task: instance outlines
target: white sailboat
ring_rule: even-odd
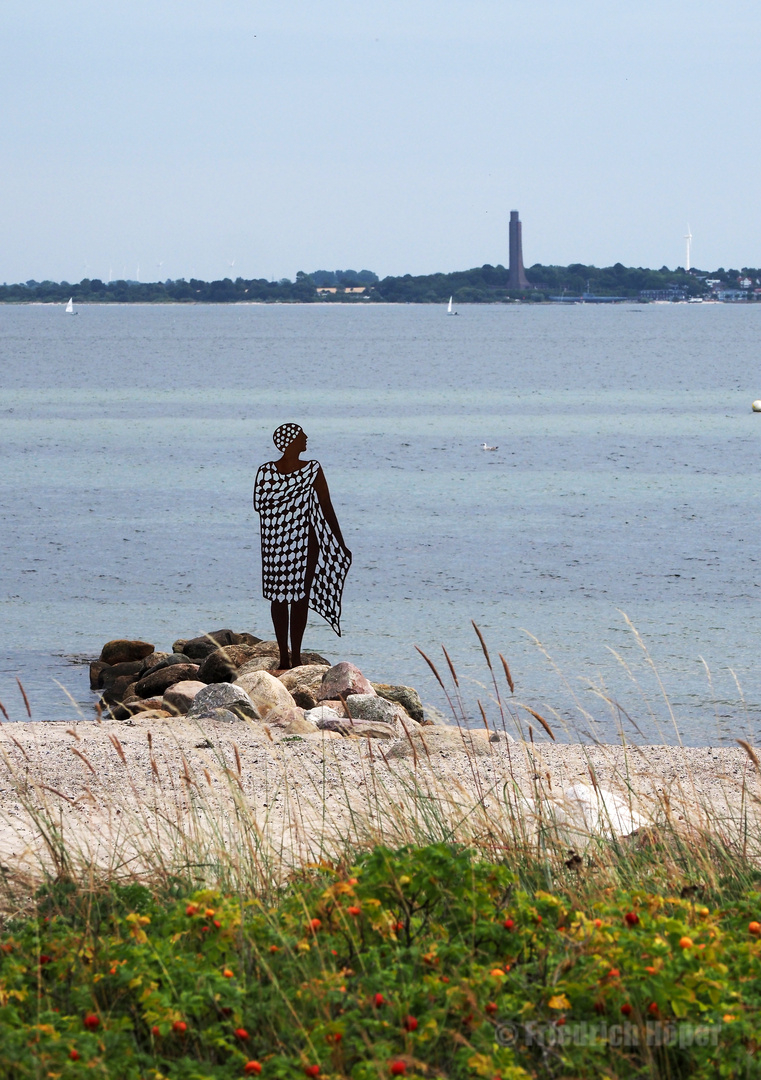
[[[453,310],[453,296],[450,296],[449,303],[448,301],[447,315],[458,315],[459,313]]]
[[[73,297],[71,297],[66,305],[65,312],[74,315],[78,313],[74,311],[73,302]]]

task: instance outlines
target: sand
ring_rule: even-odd
[[[615,793],[633,816],[632,826],[612,830],[626,833],[638,826],[662,823],[667,816],[690,827],[738,830],[742,807],[756,807],[760,781],[749,755],[741,747],[687,748],[668,746],[622,747],[591,745],[489,741],[484,730],[471,734],[467,747],[453,727],[426,750],[417,739],[414,757],[408,740],[345,738],[328,732],[287,739],[263,723],[142,719],[129,722],[15,723],[0,726],[0,858],[8,869],[30,871],[55,861],[53,836],[62,834],[72,858],[127,873],[144,873],[201,856],[274,860],[285,866],[334,855],[348,843],[356,846],[379,840],[394,842],[424,837],[432,811],[451,824],[455,836],[470,842],[492,829],[508,830],[513,807],[541,817],[548,807],[568,809],[566,793],[579,783],[594,795],[595,787]],[[592,831],[611,832],[610,821],[593,825]]]

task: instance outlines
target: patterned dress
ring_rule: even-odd
[[[281,474],[273,462],[264,463],[258,470],[254,487],[253,505],[260,515],[261,533],[263,595],[266,600],[294,602],[304,599],[310,530],[314,533],[318,547],[317,563],[309,595],[309,607],[325,619],[339,636],[342,593],[351,558],[338,542],[325,519],[314,485],[320,467],[318,461],[310,461],[294,472]]]

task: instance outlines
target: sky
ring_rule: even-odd
[[[684,265],[687,224],[692,231],[692,265],[708,269],[761,265],[761,218],[754,179],[761,171],[757,83],[761,16],[759,0],[636,0],[457,0],[99,0],[1,0],[0,16],[0,281],[140,278],[294,277],[298,270],[366,268],[385,274],[420,274],[508,262],[509,210],[521,211],[525,263],[660,266]]]

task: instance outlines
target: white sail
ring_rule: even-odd
[[[66,313],[73,314],[73,296],[68,302],[65,309]]]
[[[450,298],[448,304],[448,313],[451,314],[452,312],[453,300],[453,296],[450,296]]]

